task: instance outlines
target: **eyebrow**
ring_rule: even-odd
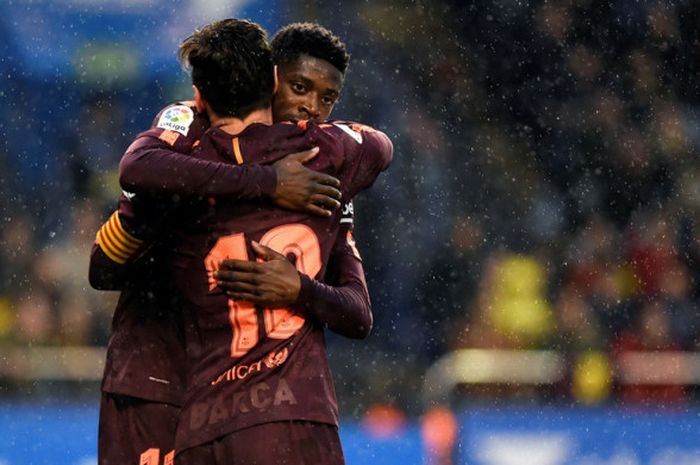
[[[312,82],[312,80],[305,77],[302,74],[298,73],[291,73],[287,76],[287,80],[298,80],[303,81],[306,83]]]

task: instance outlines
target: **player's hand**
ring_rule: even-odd
[[[330,216],[334,210],[340,207],[340,201],[341,196],[339,180],[329,175],[311,170],[303,166],[303,163],[312,159],[318,154],[319,150],[317,147],[307,151],[291,154],[280,160],[273,165],[277,175],[277,185],[272,200],[279,206],[287,209],[305,212],[320,216]]]
[[[228,259],[221,262],[220,268],[214,275],[218,286],[230,297],[235,300],[244,301],[269,308],[281,308],[286,307],[296,302],[301,288],[301,279],[294,265],[284,256],[266,246],[253,242],[253,248],[256,254],[262,261],[255,262],[249,261]]]

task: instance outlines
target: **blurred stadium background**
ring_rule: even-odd
[[[176,47],[194,28],[213,19],[236,15],[260,22],[272,33],[289,21],[310,20],[322,23],[345,40],[354,58],[335,117],[360,120],[383,129],[395,140],[395,162],[374,188],[356,200],[356,234],[372,292],[376,325],[369,340],[355,342],[330,336],[329,350],[343,417],[342,432],[348,463],[528,465],[700,464],[700,265],[700,92],[700,14],[695,0],[376,0],[372,1],[264,0],[158,2],[151,0],[3,0],[0,24],[0,464],[95,464],[97,402],[102,359],[116,295],[90,290],[86,275],[88,255],[97,228],[115,207],[117,163],[129,140],[168,102],[190,97],[190,87],[175,58]]]

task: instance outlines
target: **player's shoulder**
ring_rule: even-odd
[[[336,138],[349,141],[353,141],[359,144],[363,144],[366,134],[381,133],[370,126],[360,123],[352,121],[336,120],[332,120],[317,125],[320,130]]]
[[[194,119],[194,115],[197,113],[196,106],[194,101],[176,101],[168,104],[161,108],[156,115],[155,120],[157,122],[167,113],[172,116],[176,114],[180,114],[188,116]]]
[[[153,127],[176,132],[187,137],[192,129],[199,133],[208,128],[209,124],[208,120],[205,114],[197,111],[194,101],[180,101],[178,102],[170,103],[159,111],[154,120]]]

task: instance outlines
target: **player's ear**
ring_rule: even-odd
[[[278,70],[278,66],[276,65],[274,65],[274,70],[273,68],[274,76],[274,88],[273,95],[277,93],[279,87]]]
[[[194,85],[193,86],[194,96],[194,100],[197,111],[201,113],[206,111],[206,106],[205,101],[204,101],[198,88]]]

